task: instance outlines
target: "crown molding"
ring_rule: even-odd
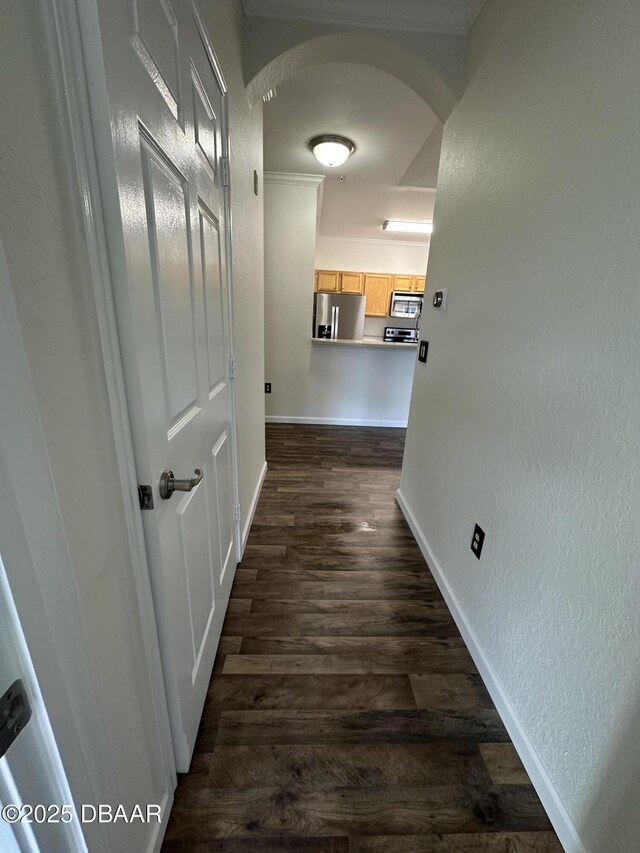
[[[316,239],[318,238],[319,232],[321,226],[322,210],[324,187],[324,181],[318,185],[317,195],[316,214]]]
[[[343,3],[333,0],[264,0],[243,0],[244,13],[249,17],[295,20],[342,26],[351,26],[400,31],[414,31],[446,35],[467,36],[485,0],[432,0],[429,4],[416,0],[397,0],[392,5],[386,0],[371,0],[367,3],[359,2]]]
[[[399,246],[428,247],[430,244],[430,240],[425,242],[417,241],[390,240],[370,238],[344,237],[322,236],[317,236],[317,242],[330,242],[355,243],[374,244],[388,246]]]
[[[264,183],[297,185],[302,186],[310,186],[321,187],[325,179],[324,175],[293,173],[269,172],[265,171],[263,177]]]

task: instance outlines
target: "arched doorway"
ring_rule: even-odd
[[[266,375],[272,389],[266,401],[267,422],[308,422],[401,427],[406,426],[415,357],[417,315],[400,316],[391,309],[395,291],[414,290],[416,302],[423,292],[430,238],[383,231],[385,220],[432,222],[442,126],[456,98],[437,72],[422,59],[391,40],[368,34],[339,34],[311,39],[287,49],[265,63],[248,85],[254,103],[275,88],[278,95],[264,106]],[[359,295],[364,301],[364,325],[346,329],[343,322],[337,336],[365,344],[361,351],[343,349],[338,356],[309,335],[319,298],[326,289]],[[357,151],[338,170],[321,166],[309,151],[309,139],[328,132],[352,139]],[[403,351],[390,340],[410,331],[415,335]],[[308,225],[316,215],[316,192],[320,197],[316,230]],[[344,315],[351,297],[335,307]],[[312,177],[319,176],[320,190],[310,185]],[[429,141],[435,143],[435,156],[430,157]],[[425,153],[433,168],[424,170]]]
[[[355,33],[344,33],[317,37],[297,44],[270,58],[268,53],[264,56],[264,64],[247,83],[247,91],[250,102],[257,103],[265,94],[288,78],[306,69],[333,62],[349,62],[368,65],[383,70],[404,82],[426,102],[441,122],[445,122],[458,100],[452,89],[430,63],[416,53],[389,39],[375,35]]]

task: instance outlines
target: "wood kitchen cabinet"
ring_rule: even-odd
[[[393,275],[392,291],[410,291],[413,289],[412,285],[414,276],[408,275]]]
[[[315,270],[315,290],[322,292],[364,294],[366,298],[366,305],[365,312],[367,316],[388,317],[390,308],[391,291],[424,292],[426,280],[424,276],[368,273],[334,270]]]
[[[318,291],[339,292],[340,276],[340,271],[330,271],[318,270],[315,274],[315,289]]]
[[[364,278],[364,274],[357,272],[341,272],[340,277],[340,291],[346,293],[363,294]]]
[[[392,291],[423,292],[425,287],[426,278],[424,276],[406,275],[393,275]]]
[[[364,293],[366,300],[365,315],[372,316],[387,317],[389,313],[390,298],[393,276],[391,275],[369,274],[364,274]]]
[[[330,271],[324,270],[318,270],[315,274],[315,290],[325,292],[338,292],[363,294],[364,273],[356,272]]]

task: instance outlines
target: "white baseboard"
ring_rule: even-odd
[[[243,527],[241,541],[241,552],[244,553],[245,548],[261,492],[262,488],[267,472],[267,462],[265,461],[261,470],[258,480],[250,506],[248,514]]]
[[[576,827],[568,813],[506,694],[503,687],[447,579],[445,574],[413,513],[399,489],[396,493],[396,499],[445,600],[495,705],[566,853],[588,853],[586,846],[580,838]]]
[[[146,849],[146,853],[159,853],[164,839],[174,798],[173,792],[167,792],[163,798],[161,805],[161,822],[154,825]]]
[[[407,428],[407,421],[389,420],[344,419],[340,418],[303,417],[293,416],[280,416],[268,415],[265,419],[267,423],[290,423],[326,425],[353,426],[381,427],[394,428]]]

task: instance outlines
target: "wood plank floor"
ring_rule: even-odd
[[[267,426],[268,472],[243,561],[237,572],[190,773],[180,778],[163,853],[442,853],[551,853],[562,849],[432,577],[394,500],[403,452],[404,430],[280,425]]]

